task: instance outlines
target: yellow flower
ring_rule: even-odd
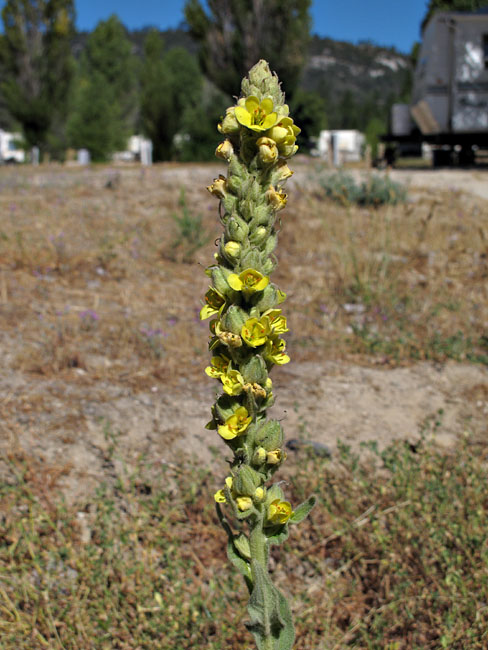
[[[287,327],[286,317],[281,315],[281,309],[270,309],[263,313],[263,317],[267,318],[270,324],[271,330],[273,334],[280,334],[290,331]]]
[[[249,510],[252,506],[253,505],[252,498],[248,496],[241,496],[243,497],[238,497],[236,500],[237,506],[240,511],[244,511]]]
[[[266,459],[266,463],[270,465],[274,465],[279,464],[286,459],[286,454],[280,449],[274,449],[276,450],[268,451]]]
[[[266,344],[264,355],[266,359],[278,365],[283,365],[289,362],[290,358],[285,352],[286,346],[286,342],[281,339],[278,338],[274,339],[267,339]]]
[[[222,355],[212,357],[211,362],[211,366],[206,367],[205,371],[208,376],[215,378],[219,378],[226,373],[230,362],[228,358]]]
[[[223,489],[219,489],[214,495],[214,500],[218,503],[225,503],[227,500]]]
[[[225,491],[224,489],[220,489],[214,494],[214,498],[217,503],[223,503],[227,502]],[[225,478],[225,483],[229,490],[233,489],[232,488],[233,482],[233,478],[230,476]]]
[[[222,374],[220,378],[222,382],[224,392],[232,396],[238,395],[242,392],[244,384],[244,380],[241,374],[238,370],[228,370],[226,374]]]
[[[298,148],[295,144],[296,137],[302,130],[294,124],[292,118],[288,117],[284,117],[267,132],[266,136],[272,139],[276,142],[280,155],[287,157],[289,157],[295,153]]]
[[[239,407],[234,414],[227,419],[224,425],[218,425],[218,432],[225,440],[229,440],[233,439],[244,432],[250,424],[252,419],[249,415],[247,409],[244,407]]]
[[[277,112],[273,112],[273,101],[269,98],[265,98],[260,103],[258,98],[254,96],[249,96],[245,101],[244,106],[235,106],[235,117],[240,124],[256,132],[265,131],[272,128],[278,120]]]
[[[262,137],[257,140],[258,152],[259,157],[262,162],[268,164],[273,163],[278,157],[278,149],[275,141],[270,138]]]
[[[247,296],[257,291],[261,291],[265,289],[269,282],[269,278],[263,275],[255,269],[250,268],[243,271],[238,275],[233,273],[229,275],[227,280],[230,287],[237,291],[243,291]]]
[[[219,175],[219,177],[213,181],[212,185],[208,186],[207,189],[210,193],[220,199],[225,198],[226,194],[226,179],[223,175]]]
[[[286,523],[289,519],[293,513],[291,505],[289,502],[283,501],[276,499],[269,505],[268,512],[268,520],[272,523],[281,525]]]
[[[211,286],[205,295],[205,300],[206,304],[202,308],[200,312],[200,319],[203,320],[215,314],[220,314],[225,304],[225,297],[218,291]]]
[[[234,151],[232,143],[228,140],[225,140],[218,145],[215,152],[215,156],[228,162],[232,156]]]
[[[268,320],[263,318],[259,319],[255,318],[251,318],[246,321],[241,330],[241,336],[248,346],[253,347],[257,347],[262,345],[267,342],[267,338],[271,331]]]
[[[270,185],[269,189],[266,191],[265,195],[268,201],[274,210],[278,211],[282,209],[286,206],[287,200],[287,195],[281,191],[277,191],[274,187]]]

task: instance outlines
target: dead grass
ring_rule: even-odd
[[[0,343],[5,367],[45,379],[45,393],[23,394],[12,384],[0,403],[2,432],[13,445],[20,429],[51,427],[60,438],[75,436],[83,417],[56,385],[96,385],[100,404],[110,400],[112,386],[138,393],[158,383],[164,388],[205,381],[207,327],[197,316],[208,281],[203,271],[212,259],[213,240],[220,235],[216,202],[204,189],[219,167],[162,165],[141,172],[139,168],[78,170],[47,168],[0,169]],[[142,457],[139,469],[122,472],[115,434],[107,431],[104,462],[109,483],[82,503],[65,506],[55,493],[58,480],[71,470],[68,462],[12,453],[2,492],[0,627],[6,650],[49,648],[176,648],[239,648],[250,642],[243,625],[242,585],[224,563],[223,536],[217,528],[208,501],[215,479],[197,468],[182,472],[176,463],[162,466]],[[298,498],[312,490],[320,493],[323,505],[274,560],[277,583],[292,593],[299,631],[297,648],[480,649],[486,646],[486,526],[485,451],[465,448],[450,456],[391,448],[378,477],[346,451],[338,467],[311,458],[286,470]],[[280,236],[279,267],[273,279],[286,291],[292,361],[346,359],[363,364],[399,365],[422,359],[488,362],[488,203],[454,191],[416,193],[414,203],[371,209],[333,205],[306,181],[304,164],[299,164]],[[187,257],[174,217],[183,185],[191,212],[202,215],[202,227],[210,242]],[[479,384],[480,399],[485,399],[485,385]]]

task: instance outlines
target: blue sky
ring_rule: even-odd
[[[312,6],[313,32],[323,36],[328,36],[335,39],[356,42],[362,40],[370,40],[381,45],[394,45],[402,52],[409,52],[414,41],[419,39],[419,26],[425,12],[427,0],[412,0],[408,2],[397,0],[313,0]],[[140,28],[151,24],[162,29],[178,26],[183,19],[184,0],[75,0],[76,5],[78,29],[91,31],[99,20],[107,18],[115,12],[128,28]],[[5,4],[4,0],[0,0],[0,8]]]

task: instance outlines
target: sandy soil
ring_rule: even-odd
[[[9,473],[2,457],[34,459],[47,485],[59,487],[69,499],[81,497],[114,474],[117,465],[134,465],[143,454],[156,464],[178,462],[186,455],[196,455],[201,463],[216,462],[218,472],[225,471],[221,453],[216,461],[212,448],[225,449],[215,433],[204,429],[215,386],[198,368],[193,375],[169,384],[156,380],[149,390],[135,391],[129,386],[94,379],[89,370],[106,360],[101,356],[89,360],[86,368],[70,368],[58,375],[46,378],[10,369],[8,362],[0,372],[0,479],[8,480]],[[271,416],[282,419],[287,437],[322,443],[336,453],[338,440],[359,448],[359,443],[374,440],[383,446],[393,439],[404,439],[414,443],[422,431],[435,436],[438,444],[448,447],[467,430],[479,439],[487,434],[488,408],[488,371],[484,366],[450,363],[442,366],[426,363],[392,369],[354,366],[338,362],[296,362],[273,371],[277,400]],[[433,194],[437,188],[455,188],[488,199],[488,171],[416,171],[394,170],[391,177]],[[208,183],[210,170],[192,170],[193,182]],[[0,352],[4,360],[9,358],[12,341],[0,338]],[[303,176],[299,165],[293,180],[294,189],[302,188]],[[187,169],[177,168],[170,171],[180,183],[179,175],[188,173]]]

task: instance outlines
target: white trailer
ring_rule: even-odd
[[[400,146],[409,142],[428,143],[433,146],[434,164],[450,164],[455,154],[459,163],[471,163],[474,159],[475,148],[488,148],[488,7],[474,12],[439,12],[434,14],[424,29],[422,43],[414,76],[412,101],[410,105],[397,105],[393,106],[390,133],[382,139]]]
[[[0,163],[25,163],[25,152],[19,145],[21,138],[21,133],[11,133],[0,129]]]
[[[340,165],[346,162],[356,162],[361,160],[365,144],[365,135],[357,130],[322,130],[319,135],[317,142],[316,151],[320,157],[328,159],[330,163],[336,166]]]

